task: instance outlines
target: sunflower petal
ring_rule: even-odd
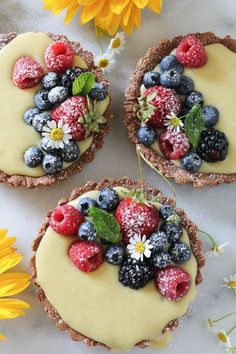
[[[133,0],[134,4],[140,9],[143,9],[146,5],[147,7],[148,1],[149,0]]]
[[[148,4],[147,6],[153,11],[157,13],[160,13],[162,8],[162,0],[149,0]]]
[[[4,319],[8,319],[15,318],[19,316],[23,316],[25,315],[24,311],[21,310],[24,309],[30,308],[30,305],[25,302],[21,300],[13,299],[0,299],[0,320]]]
[[[7,296],[11,296],[21,292],[27,288],[29,286],[30,282],[30,275],[26,273],[6,273],[1,275],[0,276],[0,297]]]
[[[102,0],[98,2],[100,3],[96,3],[96,5],[92,6],[88,6],[83,8],[81,15],[81,24],[83,25],[91,20],[96,17],[99,12],[101,11],[104,6],[106,6],[106,0]]]
[[[16,265],[22,260],[23,256],[20,254],[16,252],[14,252],[14,253],[1,258],[0,259],[0,275],[9,269],[10,269]]]
[[[111,0],[111,10],[114,14],[118,15],[122,13],[125,8],[130,2],[130,0]]]

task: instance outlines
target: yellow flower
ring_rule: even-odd
[[[15,242],[17,238],[11,237],[7,237],[7,230],[3,229],[4,230],[0,230],[0,320],[17,318],[16,317],[25,315],[22,309],[31,307],[25,302],[20,300],[9,298],[10,296],[15,295],[21,292],[29,286],[30,282],[30,275],[25,273],[20,273],[6,272],[15,266],[22,260],[23,256],[17,252],[12,246]],[[0,334],[0,340],[4,340],[6,338]]]
[[[136,25],[139,29],[141,22],[141,11],[146,7],[155,12],[160,13],[162,6],[162,0],[44,0],[44,7],[46,10],[50,10],[55,14],[57,14],[66,9],[67,9],[65,20],[65,24],[69,22],[80,8],[80,17],[82,25],[94,19],[95,25],[111,35],[114,35],[120,27],[127,33],[131,33]]]

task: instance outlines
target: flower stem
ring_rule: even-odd
[[[208,238],[211,242],[213,246],[213,248],[218,246],[213,237],[208,233],[202,230],[198,229],[198,233],[199,232],[204,235],[208,237]]]
[[[109,39],[113,38],[105,31],[101,28],[100,27],[96,27],[96,29],[97,35],[99,31]]]
[[[236,329],[236,325],[234,325],[226,334],[228,335]]]
[[[231,316],[236,315],[236,312],[232,312],[232,313],[227,314],[215,320],[210,320],[210,319],[207,321],[214,323],[215,323]]]
[[[101,30],[97,27],[95,27],[96,41],[98,46],[100,50],[101,55],[103,55],[103,51],[99,38],[98,31]]]

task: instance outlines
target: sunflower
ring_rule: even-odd
[[[20,316],[24,316],[25,314],[22,309],[31,307],[25,302],[20,300],[9,298],[11,296],[17,294],[21,292],[29,286],[30,282],[30,275],[25,273],[20,273],[6,272],[15,266],[22,260],[23,256],[17,252],[12,246],[15,242],[17,238],[11,237],[7,237],[7,230],[3,229],[4,230],[0,230],[0,320],[8,319],[12,319]],[[4,340],[6,338],[0,334],[0,340]]]
[[[81,26],[94,19],[95,26],[100,28],[104,31],[111,35],[114,35],[120,27],[127,33],[131,33],[136,25],[139,29],[141,22],[141,11],[146,7],[155,12],[160,13],[162,6],[162,0],[43,0],[45,10],[51,10],[55,15],[66,9],[65,23],[69,23],[78,10],[80,11]]]

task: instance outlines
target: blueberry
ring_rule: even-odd
[[[204,105],[203,104],[203,97],[202,93],[201,93],[198,91],[193,91],[186,97],[185,102],[186,107],[190,109],[196,104]]]
[[[193,91],[194,85],[193,80],[189,77],[185,76],[181,76],[180,83],[176,90],[179,95],[188,95]]]
[[[212,127],[218,123],[219,119],[219,113],[218,109],[213,106],[212,106],[208,105],[210,106],[205,106],[202,111],[204,116],[204,123],[205,127],[209,128]]]
[[[100,83],[95,83],[92,89],[89,94],[89,97],[94,100],[98,101],[102,101],[106,98],[108,94],[108,90],[106,86],[104,84]]]
[[[179,86],[181,81],[181,75],[177,70],[173,69],[167,71],[165,71],[161,74],[160,79],[160,84],[168,88],[174,88]]]
[[[163,72],[166,71],[173,69],[174,69],[180,73],[182,73],[184,69],[184,67],[179,61],[175,55],[168,55],[163,58],[160,63],[160,67]]]
[[[52,120],[52,118],[50,114],[46,113],[43,112],[35,115],[32,122],[32,125],[38,133],[42,132],[43,128],[47,123],[48,121]]]
[[[162,219],[166,220],[167,218],[173,214],[174,214],[175,210],[175,209],[172,205],[166,204],[164,205],[159,209],[159,213]]]
[[[67,99],[69,95],[68,90],[66,87],[62,86],[57,86],[53,88],[49,91],[48,97],[48,101],[49,99],[50,103],[54,105],[59,104]]]
[[[43,159],[43,163],[42,165],[44,170],[47,174],[51,174],[52,175],[57,173],[61,171],[63,166],[62,158],[59,156],[57,156],[48,154],[46,155],[45,155]]]
[[[152,251],[155,253],[155,252],[159,252],[164,250],[166,247],[168,243],[168,238],[165,232],[163,231],[158,230],[152,234],[149,239],[151,244],[153,247]]]
[[[62,149],[59,149],[53,148],[49,146],[42,140],[40,146],[43,151],[47,154],[54,155],[61,155],[62,153]]]
[[[43,88],[51,90],[49,89],[51,89],[55,87],[60,85],[61,83],[61,79],[60,75],[54,72],[49,72],[43,77],[42,82],[42,84]]]
[[[159,268],[161,269],[165,268],[171,264],[172,260],[170,255],[166,252],[161,252],[163,253],[158,253],[153,255],[151,259],[151,261],[153,264],[155,268]]]
[[[177,242],[170,246],[169,253],[173,262],[177,264],[183,264],[187,262],[188,262],[191,257],[191,250],[189,246],[187,244],[179,242]]]
[[[197,153],[193,152],[188,152],[181,160],[181,164],[183,168],[189,172],[196,172],[200,169],[202,162],[201,158],[200,157]]]
[[[63,161],[68,162],[72,162],[78,159],[80,152],[80,150],[77,144],[73,141],[69,141],[68,143],[64,144],[64,147],[62,151],[62,155]]]
[[[183,231],[181,225],[173,223],[164,223],[166,224],[162,224],[161,229],[163,231],[167,234],[169,244],[170,243],[172,243],[178,241],[181,237],[183,233]]]
[[[153,144],[157,139],[157,132],[153,127],[149,126],[142,126],[138,129],[137,134],[138,142],[143,144],[147,146],[149,146]]]
[[[31,125],[34,117],[35,115],[41,113],[40,109],[36,108],[30,108],[26,110],[24,114],[24,120],[26,124]]]
[[[36,167],[40,165],[42,163],[43,159],[43,153],[41,149],[37,146],[33,146],[31,147],[25,151],[24,156],[24,161],[27,166],[32,167]]]
[[[96,232],[92,223],[90,222],[84,221],[80,226],[78,231],[78,235],[82,240],[86,241],[91,242],[95,240],[97,236]]]
[[[143,80],[143,84],[147,89],[151,87],[155,86],[159,84],[160,73],[156,71],[149,71],[144,74]]]
[[[118,265],[122,264],[125,258],[126,252],[125,253],[125,248],[123,245],[117,244],[115,245],[111,245],[111,246],[107,248],[105,255],[105,260],[110,264],[114,265]]]
[[[78,203],[78,209],[83,215],[87,216],[91,207],[98,207],[98,206],[97,202],[93,199],[88,197],[83,197],[85,198],[80,199]]]
[[[48,110],[52,108],[52,104],[50,102],[48,98],[48,90],[42,89],[37,92],[34,97],[34,100],[36,107],[44,111]]]
[[[115,190],[111,188],[105,187],[100,192],[97,198],[97,202],[99,207],[100,208],[107,211],[111,211],[115,209],[119,202],[119,198],[118,194]]]

